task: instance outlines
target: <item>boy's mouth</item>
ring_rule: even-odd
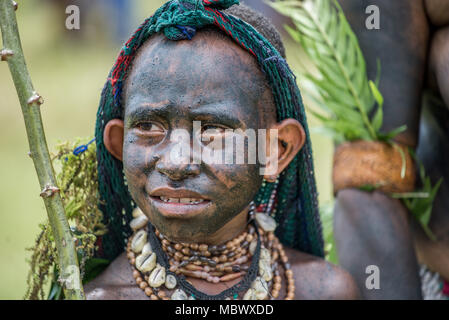
[[[198,204],[203,202],[207,200],[202,199],[190,198],[171,198],[160,196],[161,197],[156,197],[158,198],[162,201],[167,203],[178,204]]]
[[[189,190],[183,189],[161,188],[157,188],[150,193],[150,197],[156,209],[164,216],[168,218],[190,218],[202,213],[206,207],[208,207],[211,201],[200,194]]]

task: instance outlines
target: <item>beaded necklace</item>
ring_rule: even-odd
[[[192,243],[175,243],[170,241],[150,224],[147,218],[138,207],[134,211],[130,225],[134,232],[127,242],[127,256],[133,269],[133,276],[137,284],[151,300],[222,300],[239,299],[239,293],[244,292],[242,300],[261,300],[278,298],[282,285],[282,280],[279,268],[282,264],[287,284],[285,300],[290,300],[294,298],[295,287],[293,273],[282,245],[274,234],[276,226],[275,220],[265,213],[255,213],[253,202],[249,209],[247,229],[235,238],[220,246]],[[213,283],[226,282],[242,277],[241,281],[217,295],[208,295],[196,290],[186,277],[201,279]]]

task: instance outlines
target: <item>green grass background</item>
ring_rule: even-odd
[[[114,43],[101,21],[104,16],[104,12],[92,10],[89,14],[94,22],[88,25],[86,35],[82,41],[78,41],[66,32],[63,20],[59,19],[62,13],[48,2],[41,1],[19,1],[19,9],[17,15],[22,42],[28,66],[35,88],[44,97],[45,102],[41,107],[48,144],[51,150],[59,140],[72,140],[76,137],[84,137],[93,135],[96,112],[102,86],[120,48],[120,44]],[[39,223],[45,222],[46,212],[42,201],[39,196],[40,190],[32,161],[27,155],[28,147],[23,119],[14,86],[6,63],[0,63],[0,242],[0,299],[21,299],[25,293],[28,268],[26,260],[30,254],[25,249],[32,246],[37,235]],[[321,203],[329,201],[331,197],[330,179],[332,151],[332,144],[328,139],[312,134],[318,185]],[[134,11],[135,27],[161,4],[161,0],[135,0],[137,5]],[[294,69],[298,61],[298,48],[294,45],[288,45],[288,59]],[[317,125],[312,120],[310,126]]]

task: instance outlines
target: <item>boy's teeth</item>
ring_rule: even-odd
[[[175,203],[192,204],[196,204],[200,203],[204,201],[203,199],[183,198],[169,198],[161,196],[160,199],[165,202]]]

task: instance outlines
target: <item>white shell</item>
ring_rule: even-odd
[[[148,279],[148,284],[152,287],[156,288],[161,286],[161,285],[165,283],[166,277],[166,273],[165,268],[157,264],[156,268],[152,271]]]
[[[259,274],[264,280],[268,282],[269,281],[273,278],[273,274],[271,269],[271,265],[265,261],[263,260],[259,260]]]
[[[177,283],[176,277],[171,274],[170,274],[166,276],[165,285],[166,288],[169,289],[174,289],[176,287]]]
[[[149,254],[153,252],[151,245],[148,241],[143,247],[142,250],[142,254],[147,254],[147,253]]]
[[[183,290],[179,289],[176,289],[174,293],[171,296],[171,300],[187,300],[188,298],[186,294]]]
[[[263,230],[267,232],[270,232],[275,230],[276,228],[276,223],[274,219],[270,216],[264,213],[256,213],[255,218],[258,223]]]
[[[267,249],[263,247],[262,249],[261,247],[260,255],[260,259],[268,263],[269,264],[271,264],[271,255],[268,249]]]
[[[268,295],[268,287],[267,283],[263,278],[259,277],[257,277],[252,284],[251,288],[253,289],[257,300],[264,300]]]
[[[146,216],[142,215],[141,215],[136,218],[135,218],[130,222],[130,226],[133,231],[135,231],[142,228],[148,223],[148,219]]]
[[[140,253],[142,251],[143,247],[147,241],[147,234],[145,230],[139,230],[134,236],[131,243],[131,250],[136,253]]]
[[[257,244],[257,240],[253,240],[250,244],[249,246],[249,250],[251,255],[255,255],[254,254]]]
[[[255,290],[250,288],[245,294],[243,297],[243,300],[256,300]]]
[[[142,210],[138,207],[137,207],[133,210],[132,214],[133,218],[137,218],[139,216],[143,215],[143,214]]]
[[[135,264],[137,269],[143,273],[152,271],[155,268],[156,264],[156,255],[155,253],[145,254],[141,253],[136,259],[136,260]]]

